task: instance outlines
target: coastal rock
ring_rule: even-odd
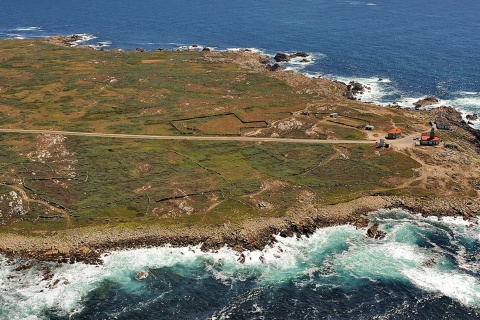
[[[347,86],[345,91],[344,94],[347,98],[352,100],[356,100],[355,96],[359,94],[363,94],[367,88],[367,87],[360,83],[355,81],[351,81]]]
[[[143,48],[136,48],[135,51],[140,52],[145,52],[145,49]]]
[[[135,278],[140,281],[146,279],[148,276],[149,275],[147,271],[143,270],[139,271],[136,275]]]
[[[468,114],[466,117],[467,120],[471,120],[474,121],[478,120],[478,115],[474,113],[475,114]]]
[[[421,99],[414,103],[412,104],[414,105],[416,110],[417,110],[420,108],[428,106],[433,105],[439,102],[440,100],[434,96],[428,96],[425,98]]]
[[[290,55],[291,58],[299,57],[303,57],[304,58],[310,56],[307,53],[303,52],[297,52]]]
[[[374,223],[367,231],[367,236],[371,238],[380,240],[384,238],[386,236],[386,232],[382,231],[378,229],[379,225],[378,223]]]
[[[291,60],[291,57],[287,54],[279,52],[275,55],[274,60],[277,62],[287,62]]]
[[[285,68],[281,66],[277,63],[276,63],[272,65],[268,65],[266,66],[267,70],[271,71],[275,71],[284,69]]]

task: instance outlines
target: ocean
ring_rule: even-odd
[[[246,263],[239,263],[239,254],[228,248],[209,253],[201,252],[198,247],[142,249],[113,252],[103,258],[104,265],[37,263],[27,270],[14,270],[27,261],[12,261],[0,256],[0,319],[351,319],[479,319],[480,313],[479,223],[460,219],[423,217],[397,209],[377,212],[372,216],[388,234],[384,241],[367,239],[364,229],[342,226],[318,229],[310,238],[278,238],[276,244],[261,251],[245,252]],[[343,0],[265,1],[193,0],[184,1],[144,0],[133,1],[119,0],[3,0],[0,12],[0,39],[31,38],[59,35],[85,34],[85,43],[99,49],[133,49],[141,47],[147,50],[187,48],[192,45],[205,46],[221,50],[247,48],[273,56],[278,52],[306,52],[310,54],[311,63],[290,62],[284,66],[311,76],[322,76],[347,82],[353,80],[367,84],[372,88],[360,99],[384,105],[395,103],[407,108],[423,96],[434,95],[441,99],[438,105],[451,105],[467,114],[480,112],[480,4],[479,0],[438,1],[389,0],[351,1]],[[143,270],[150,275],[143,281],[136,280],[134,275]],[[473,124],[480,129],[480,121]]]
[[[103,257],[104,265],[35,263],[31,269],[15,271],[24,261],[0,260],[0,319],[478,319],[480,315],[480,224],[457,218],[422,217],[399,209],[377,211],[372,217],[388,234],[385,240],[368,239],[365,230],[349,225],[318,229],[311,237],[277,238],[277,242],[261,251],[244,252],[245,262],[241,263],[239,253],[225,247],[215,252],[203,252],[197,247],[172,248],[168,247],[115,251]],[[139,281],[134,277],[140,271],[148,271],[148,278]]]

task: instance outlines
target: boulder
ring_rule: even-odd
[[[386,236],[386,232],[382,231],[378,229],[379,225],[378,223],[374,223],[367,231],[367,236],[374,239],[378,239],[378,240],[382,239]]]
[[[345,91],[344,94],[347,98],[352,100],[356,100],[355,95],[364,93],[365,89],[367,89],[367,87],[360,83],[355,81],[351,81],[347,86]]]
[[[465,119],[474,121],[478,120],[478,115],[474,113],[475,114],[470,114],[465,117],[467,118]]]
[[[143,270],[139,271],[136,275],[135,278],[140,281],[146,279],[148,276],[149,275],[147,271]]]
[[[271,71],[275,71],[283,69],[284,68],[277,63],[276,63],[272,65],[268,65],[266,66],[267,70]]]
[[[291,60],[291,57],[287,54],[279,52],[275,55],[274,60],[277,62],[287,62]]]
[[[425,98],[421,99],[414,103],[413,104],[417,110],[422,107],[433,105],[439,102],[440,100],[434,96],[428,96]]]
[[[303,57],[304,58],[310,56],[307,53],[303,52],[297,52],[290,55],[291,58],[299,57]]]

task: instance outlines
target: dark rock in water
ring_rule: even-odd
[[[142,270],[138,272],[135,277],[138,280],[143,280],[147,278],[149,274],[148,273],[147,271],[143,270]]]
[[[433,267],[436,263],[436,261],[434,257],[433,257],[429,259],[424,262],[423,263],[422,265],[426,267]]]
[[[146,50],[143,48],[136,48],[135,51],[139,52],[143,52]]]
[[[290,55],[291,58],[298,57],[305,57],[303,58],[310,56],[307,53],[303,52],[297,52]]]
[[[21,271],[30,269],[34,266],[33,262],[29,262],[22,264],[13,270],[16,271]]]
[[[360,83],[355,81],[351,81],[347,86],[345,91],[344,94],[347,98],[352,100],[356,100],[355,95],[364,93],[365,89],[367,89],[367,87]]]
[[[279,52],[275,55],[274,60],[277,62],[287,62],[291,60],[291,57],[287,54]]]
[[[438,103],[440,100],[434,96],[427,96],[426,98],[418,100],[418,101],[413,104],[415,107],[415,109],[419,109],[419,108],[432,105]]]
[[[246,259],[245,255],[243,254],[245,253],[241,253],[241,254],[237,261],[241,263],[242,264],[244,264]]]
[[[467,118],[465,119],[474,121],[478,120],[478,115],[474,113],[475,114],[470,114],[465,117]]]
[[[205,52],[211,51],[211,49],[207,47],[205,47],[201,50]]]
[[[311,61],[307,59],[303,59],[299,62],[303,63],[307,63]]]
[[[367,236],[374,239],[379,239],[377,240],[383,239],[386,235],[387,233],[378,229],[379,225],[380,224],[376,223],[374,225],[370,227],[367,231]]]

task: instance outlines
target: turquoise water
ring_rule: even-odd
[[[245,252],[245,263],[239,263],[240,253],[224,248],[216,252],[203,252],[197,247],[174,248],[168,247],[117,251],[103,257],[104,266],[93,266],[80,263],[60,265],[51,263],[37,264],[29,270],[13,271],[22,261],[9,262],[2,260],[0,270],[0,318],[5,319],[298,319],[338,319],[347,318],[370,319],[475,319],[480,316],[479,225],[459,218],[426,218],[396,209],[378,211],[373,217],[388,234],[385,240],[374,240],[366,237],[366,229],[357,229],[349,225],[318,229],[311,237],[278,238],[276,244],[261,251]],[[134,279],[140,270],[148,271],[149,276],[141,281]],[[44,279],[45,266],[50,266],[53,275],[50,279]]]

